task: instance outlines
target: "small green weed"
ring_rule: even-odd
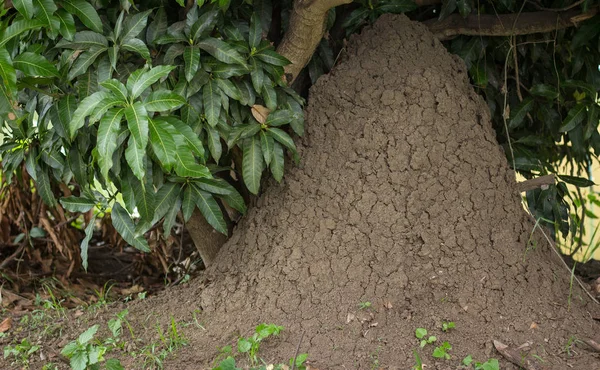
[[[256,364],[258,361],[257,355],[260,347],[261,342],[265,339],[271,336],[275,336],[279,334],[284,328],[282,326],[278,326],[274,324],[264,324],[264,323],[257,326],[255,330],[255,334],[251,337],[245,338],[243,337],[238,340],[237,346],[238,352],[243,353],[247,353],[252,364]]]
[[[4,359],[11,357],[13,358],[12,365],[17,364],[27,369],[29,368],[29,359],[32,354],[39,350],[40,347],[37,345],[32,345],[26,337],[20,343],[15,345],[14,347],[9,345],[4,347]]]
[[[359,308],[360,310],[367,309],[372,307],[372,303],[368,301],[364,301],[366,302],[360,302],[359,304]]]
[[[109,359],[105,361],[104,355],[109,349],[105,343],[101,343],[97,341],[93,342],[94,337],[100,326],[96,324],[80,335],[77,340],[71,342],[64,347],[61,354],[70,360],[71,370],[99,370],[103,361],[106,369],[115,370],[124,370],[118,359]]]
[[[56,364],[52,363],[46,363],[42,368],[42,370],[58,370],[58,366]]]
[[[455,322],[443,322],[442,325],[442,331],[445,332],[449,331],[450,329],[454,329],[455,327]]]
[[[451,358],[450,354],[448,353],[452,348],[448,341],[444,341],[441,346],[435,348],[432,354],[433,358],[440,358],[448,360]]]
[[[428,344],[432,344],[436,342],[437,341],[437,337],[433,336],[429,336],[428,338],[424,338],[426,337],[428,332],[425,328],[417,328],[415,331],[415,335],[417,339],[420,339],[420,347],[423,348]]]
[[[416,350],[413,350],[413,356],[414,354],[416,364],[414,365],[412,370],[423,370],[423,364],[421,359],[419,355]]]
[[[497,359],[492,358],[485,362],[486,363],[475,362],[474,365],[473,369],[476,370],[499,370],[499,363]],[[462,361],[462,365],[463,363],[464,367],[470,368],[474,361],[471,355],[467,355]]]

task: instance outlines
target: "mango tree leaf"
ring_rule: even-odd
[[[180,192],[180,187],[173,183],[166,183],[159,189],[155,195],[155,208],[154,217],[151,224],[154,224],[164,217],[175,204]]]
[[[249,191],[254,194],[258,194],[260,186],[260,181],[264,167],[264,161],[259,139],[255,136],[253,136],[244,140],[243,150],[242,173],[244,182]]]
[[[266,165],[269,166],[272,158],[273,156],[274,144],[274,140],[272,136],[267,134],[265,131],[261,131],[260,134],[260,142],[263,155],[264,159]]]
[[[101,47],[93,46],[85,52],[80,55],[79,56],[69,71],[67,77],[69,80],[73,80],[75,77],[79,76],[87,71],[88,69],[95,61],[100,55],[107,51],[107,47]]]
[[[25,32],[42,27],[45,24],[41,21],[36,19],[30,20],[19,20],[12,22],[10,26],[5,29],[4,32],[0,33],[0,47],[6,45],[12,38],[16,37]]]
[[[595,184],[594,182],[586,178],[573,176],[563,175],[558,175],[559,178],[564,181],[570,184],[574,185],[578,187],[585,187],[594,186]]]
[[[207,122],[213,127],[217,125],[220,114],[221,108],[221,97],[217,85],[214,81],[210,81],[206,84],[205,84],[202,90],[203,94],[203,103]]]
[[[144,181],[145,171],[145,155],[146,153],[145,146],[138,142],[132,134],[129,138],[128,145],[125,151],[125,157],[128,164],[136,178],[140,181]]]
[[[570,109],[563,123],[559,129],[560,132],[567,132],[572,130],[581,124],[586,115],[586,106],[583,104],[577,104],[576,106]]]
[[[530,89],[530,93],[533,95],[540,96],[549,99],[556,99],[558,96],[558,92],[555,87],[545,84],[536,84]]]
[[[253,55],[258,58],[264,62],[276,66],[285,66],[291,64],[289,60],[272,50],[266,49]]]
[[[471,13],[472,7],[472,0],[457,0],[456,2],[459,12],[460,13],[462,17],[466,17]]]
[[[158,112],[171,111],[175,110],[179,108],[186,103],[186,100],[181,96],[173,92],[166,90],[157,90],[159,91],[152,92],[145,101],[144,104],[145,107],[148,112]]]
[[[294,160],[298,163],[299,161],[299,157],[294,143],[292,138],[284,131],[280,129],[271,127],[267,129],[267,130],[270,135],[278,142],[284,146],[293,153]]]
[[[228,235],[228,229],[221,210],[217,202],[211,194],[200,189],[196,186],[192,186],[193,190],[195,193],[193,198],[201,213],[213,228],[224,235]]]
[[[265,83],[265,79],[264,72],[261,65],[253,58],[251,58],[251,64],[253,68],[251,72],[251,76],[252,84],[257,93],[261,94],[263,87]]]
[[[13,60],[13,66],[17,69],[21,70],[26,76],[59,77],[58,71],[54,65],[52,64],[41,55],[30,52],[23,52],[15,57]]]
[[[212,177],[211,173],[206,166],[197,163],[191,152],[188,150],[182,149],[184,150],[176,150],[175,155],[176,163],[175,170],[177,174],[182,177],[201,178],[208,178]]]
[[[108,42],[107,38],[103,35],[92,31],[81,31],[74,34],[72,41],[64,40],[59,41],[56,45],[57,48],[65,48],[81,50],[87,50],[94,46],[100,48],[104,48],[108,47]]]
[[[136,38],[142,31],[146,27],[148,15],[152,12],[152,10],[148,10],[143,12],[135,14],[127,18],[124,25],[123,30],[123,34],[121,38],[122,41],[126,41],[130,39]]]
[[[277,109],[277,96],[276,92],[271,83],[271,81],[267,78],[263,86],[262,90],[263,94],[262,95],[266,105],[270,110],[274,110]]]
[[[457,0],[443,0],[442,2],[442,6],[440,11],[439,20],[442,20],[451,14],[456,10],[457,6]]]
[[[277,182],[281,182],[284,172],[284,151],[282,145],[277,142],[274,142],[273,152],[273,156],[269,167],[274,178]]]
[[[128,39],[121,44],[121,48],[125,50],[130,51],[137,53],[141,56],[148,61],[150,60],[150,53],[147,46],[143,41],[136,38]]]
[[[76,33],[75,22],[73,16],[69,13],[63,9],[58,9],[55,15],[59,21],[60,26],[59,27],[59,31],[62,36],[67,40],[73,40]]]
[[[227,183],[230,188],[230,193],[225,195],[216,195],[221,199],[227,203],[230,207],[240,212],[241,214],[245,214],[247,210],[243,197],[240,194],[233,186]]]
[[[200,63],[200,48],[192,46],[189,46],[185,48],[183,55],[184,61],[184,65],[185,77],[188,82],[192,80],[198,70]]]
[[[230,80],[226,79],[221,79],[217,78],[217,79],[212,80],[215,81],[221,90],[222,91],[228,96],[233,99],[238,101],[241,99],[240,92],[236,85],[231,82]]]
[[[195,195],[192,191],[192,186],[189,185],[184,188],[183,194],[182,207],[181,205],[183,217],[186,223],[190,218],[196,205],[195,204],[194,195]]]
[[[176,66],[168,66],[162,65],[153,68],[148,71],[139,70],[131,74],[127,82],[127,87],[130,92],[131,98],[135,99],[141,95],[146,89],[154,83],[163,78],[167,76]]]
[[[3,84],[7,87],[10,92],[16,90],[16,83],[17,81],[16,72],[9,54],[6,48],[0,48],[0,77],[2,78]]]
[[[187,125],[181,121],[173,117],[157,117],[153,120],[165,122],[170,125],[174,127],[177,132],[182,136],[187,146],[199,157],[204,160],[204,148],[202,142],[199,138],[197,134]]]
[[[220,136],[218,131],[213,127],[209,126],[204,128],[207,133],[208,145],[210,152],[216,163],[218,163],[220,158],[222,154],[222,148]]]
[[[83,24],[90,29],[96,32],[102,33],[102,22],[97,12],[93,6],[84,0],[61,0],[61,5],[70,13],[78,17]]]
[[[144,106],[141,102],[137,101],[133,105],[126,107],[124,111],[128,126],[131,136],[135,139],[137,144],[141,149],[145,149],[148,142],[148,115],[146,110]]]
[[[120,106],[125,105],[121,98],[113,95],[112,95],[102,100],[98,105],[97,105],[89,119],[89,125],[94,124],[100,120],[105,114],[108,110],[116,106]]]
[[[113,164],[112,158],[117,146],[117,138],[121,129],[121,121],[124,114],[124,108],[117,108],[108,111],[106,115],[101,120],[98,128],[97,139],[97,148],[99,157],[98,159],[101,173],[105,180],[108,180],[108,173]]]
[[[147,242],[143,237],[135,235],[135,227],[130,217],[127,212],[119,203],[116,202],[111,212],[111,217],[113,225],[126,242],[135,247],[135,248],[144,252],[151,252]]]
[[[37,180],[35,183],[37,192],[46,204],[51,207],[55,207],[57,203],[52,190],[47,170],[43,168],[43,170],[37,172]]]
[[[210,193],[218,195],[227,195],[231,194],[233,187],[225,180],[218,178],[204,178],[202,179],[198,179],[194,184],[199,187],[199,189],[203,190]]]
[[[56,5],[53,0],[33,0],[34,11],[36,16],[36,19],[40,20],[52,30],[53,28],[53,20],[52,18],[54,13],[58,9]]]
[[[80,248],[81,252],[80,253],[82,261],[82,265],[87,272],[88,262],[88,252],[89,242],[93,235],[94,228],[96,217],[95,213],[90,220],[88,224],[85,229],[85,236],[81,243]]]
[[[266,125],[275,127],[290,123],[294,117],[294,113],[289,110],[276,110],[278,111],[271,112],[268,116],[265,123]]]
[[[88,211],[93,208],[96,204],[96,200],[83,197],[69,196],[71,197],[64,197],[60,199],[61,205],[67,210],[74,213],[83,213]]]
[[[181,198],[179,197],[180,189],[179,191],[179,187],[177,191],[178,196],[175,197],[175,201],[171,203],[164,217],[163,228],[165,237],[170,236],[172,227],[175,222],[176,217],[179,212],[181,208],[182,202]]]
[[[72,118],[69,124],[70,137],[73,138],[77,130],[81,128],[84,124],[86,117],[90,115],[99,103],[106,98],[110,96],[110,93],[105,91],[99,91],[89,96],[82,100],[73,114]]]
[[[202,35],[206,32],[212,30],[214,24],[219,13],[218,10],[210,10],[210,11],[203,13],[193,25],[190,32],[190,38],[194,41],[198,41]]]
[[[32,0],[13,0],[13,4],[15,8],[22,15],[27,19],[31,19],[33,17],[34,13],[34,8]]]
[[[240,54],[231,46],[225,42],[221,40],[212,37],[208,37],[196,43],[199,47],[207,52],[218,60],[224,63],[233,64],[239,64],[245,66],[246,62],[245,58]]]
[[[127,103],[127,98],[128,92],[124,84],[119,81],[115,79],[108,79],[110,80],[102,81],[100,85],[110,91],[118,98],[124,103]]]
[[[142,221],[149,221],[153,219],[155,207],[154,202],[154,194],[151,186],[144,187],[142,181],[137,181],[134,190],[134,194],[136,205]]]
[[[163,168],[167,171],[170,171],[174,163],[174,158],[173,153],[177,151],[174,139],[169,131],[164,126],[161,121],[150,119],[149,121],[150,139],[151,145],[155,154]]]
[[[249,45],[251,49],[258,47],[262,38],[262,27],[260,19],[257,13],[253,13],[251,17],[250,27],[249,32]]]
[[[533,109],[534,105],[534,101],[532,97],[527,97],[513,110],[511,112],[511,116],[509,122],[509,128],[512,129],[519,127],[522,123],[527,114]]]
[[[162,6],[157,12],[154,17],[154,20],[150,24],[147,29],[146,34],[146,40],[149,44],[153,44],[155,40],[158,36],[166,34],[168,25],[167,20],[165,9]]]

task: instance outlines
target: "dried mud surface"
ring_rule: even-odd
[[[456,369],[467,353],[482,362],[491,357],[501,359],[501,369],[515,369],[492,348],[492,339],[512,346],[532,342],[532,352],[542,358],[547,369],[600,369],[600,359],[583,349],[576,349],[576,355],[569,357],[564,349],[572,336],[597,338],[600,325],[590,318],[600,313],[581,289],[574,287],[569,308],[569,275],[546,243],[538,242],[527,250],[532,225],[522,209],[513,176],[496,141],[485,104],[469,84],[464,64],[450,54],[424,27],[401,16],[384,16],[372,27],[350,41],[346,60],[331,74],[320,79],[312,89],[307,110],[307,134],[301,146],[302,164],[289,170],[282,185],[271,185],[238,227],[202,281],[196,281],[129,306],[132,322],[168,322],[170,314],[179,320],[191,320],[193,310],[204,310],[198,318],[206,330],[191,325],[183,329],[191,344],[164,365],[166,369],[209,369],[221,346],[233,343],[239,335],[249,336],[258,323],[275,323],[286,328],[279,338],[263,343],[260,354],[267,362],[285,362],[294,355],[300,337],[304,334],[300,353],[308,352],[311,366],[321,369],[408,369],[415,364],[413,350],[419,348],[413,332],[420,326],[453,345],[450,362],[431,358],[432,347],[418,351],[429,369]],[[454,321],[457,328],[445,334],[439,330],[443,321]],[[372,302],[371,308],[359,309],[360,302]]]

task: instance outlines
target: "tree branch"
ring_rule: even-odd
[[[308,63],[325,32],[325,23],[329,9],[339,5],[350,3],[353,0],[296,0],[290,18],[290,25],[281,43],[277,49],[277,52],[290,60],[293,63],[285,67],[285,73],[288,84],[292,83],[301,71]]]
[[[571,10],[559,13],[551,11],[529,12],[518,14],[510,14],[492,15],[488,14],[478,15],[470,15],[464,19],[460,14],[453,14],[441,21],[435,20],[429,20],[424,22],[429,28],[432,33],[440,40],[446,40],[458,35],[483,36],[508,36],[550,32],[557,30],[575,26],[579,23],[595,16],[598,12],[598,7],[594,7],[583,13],[577,10]]]

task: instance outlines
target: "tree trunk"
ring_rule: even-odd
[[[594,337],[599,325],[589,318],[600,314],[577,286],[569,287],[570,276],[547,245],[531,235],[533,227],[523,210],[514,177],[495,138],[487,107],[470,85],[464,63],[447,51],[422,24],[415,24],[403,16],[383,16],[374,26],[349,42],[347,60],[312,87],[307,112],[307,133],[299,148],[304,165],[290,168],[282,185],[270,185],[239,225],[204,276],[206,284],[198,294],[206,330],[193,337],[189,355],[182,353],[179,368],[208,367],[219,352],[210,350],[241,335],[248,336],[259,323],[274,323],[287,328],[274,345],[261,346],[261,358],[284,361],[294,355],[300,337],[304,336],[299,353],[308,353],[313,368],[370,368],[376,360],[381,367],[407,369],[414,365],[413,348],[432,369],[455,367],[468,353],[481,362],[497,355],[490,346],[494,339],[514,346],[532,340],[532,352],[558,368],[567,368],[566,362],[547,353],[560,353],[571,336]],[[413,335],[420,326],[452,346],[452,361],[436,367],[431,345],[422,351]],[[595,368],[594,360],[584,356],[568,359],[573,368]],[[456,321],[456,331],[441,332],[442,321]]]
[[[205,266],[208,267],[212,264],[216,256],[222,245],[226,242],[228,237],[216,231],[206,220],[196,207],[185,226],[193,241],[202,259]]]

